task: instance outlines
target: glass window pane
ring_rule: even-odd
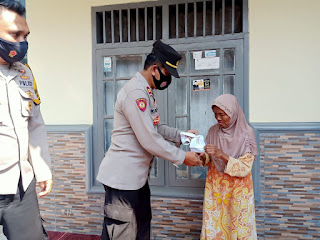
[[[158,157],[154,157],[154,159],[152,167],[150,171],[150,178],[157,178],[158,176]]]
[[[182,115],[187,114],[187,96],[188,86],[188,82],[186,78],[177,78],[179,79],[175,79],[175,96],[176,110],[176,114],[178,115]]]
[[[138,23],[139,29],[139,41],[145,41],[145,9],[143,8],[139,8],[138,12],[138,16],[139,24]]]
[[[188,37],[193,37],[194,35],[194,3],[188,3],[187,7],[188,7],[187,13],[188,11],[187,21],[187,25]]]
[[[111,144],[111,138],[113,127],[113,119],[105,119],[104,122],[104,130],[105,146],[105,152],[107,151]]]
[[[188,130],[187,117],[183,117],[181,118],[176,118],[176,128],[180,129],[181,130]]]
[[[162,39],[162,7],[156,7],[156,39]]]
[[[210,51],[216,50],[216,56],[214,56],[219,58],[216,58],[216,61],[219,61],[219,68],[205,69],[201,69],[197,68],[196,70],[195,60],[193,54],[194,56],[194,52],[201,52],[199,51],[192,51],[190,52],[191,68],[191,74],[197,74],[206,72],[207,73],[219,73],[220,69],[220,49],[210,49]],[[205,56],[205,51],[202,51],[201,56],[201,58],[204,58]]]
[[[130,9],[130,41],[135,41],[137,40],[136,35],[136,9]]]
[[[236,1],[235,2],[235,17],[234,21],[235,27],[234,32],[237,33],[243,32],[242,31],[242,21],[243,23],[242,16],[242,7],[243,5],[242,0],[238,0]]]
[[[129,80],[117,80],[116,83],[116,96],[121,89],[128,81]]]
[[[233,49],[224,49],[224,71],[234,71],[235,65],[235,50]]]
[[[188,179],[188,167],[185,165],[183,164],[178,167],[180,168],[176,168],[176,173],[177,179]]]
[[[113,81],[108,81],[104,82],[104,106],[105,112],[103,112],[107,115],[113,115],[114,109],[114,86]]]
[[[148,8],[147,9],[147,36],[148,40],[153,40],[153,9],[154,8],[150,7]]]
[[[210,86],[210,90],[191,91],[190,110],[190,129],[197,129],[201,135],[206,136],[209,129],[212,125],[216,123],[213,112],[212,113],[211,105],[214,99],[220,95],[219,80],[219,76],[215,76],[211,77],[204,77],[203,80],[209,80]],[[198,80],[202,78],[192,78],[190,84],[193,85],[193,80]]]
[[[103,17],[102,12],[97,12],[96,15],[96,39],[98,44],[101,43],[103,43]]]
[[[170,5],[169,8],[169,38],[176,38],[176,5]]]
[[[197,2],[196,5],[197,13],[196,18],[197,16],[197,29],[196,36],[203,36],[203,2]]]
[[[222,0],[216,0],[215,3],[215,35],[221,35],[222,33]]]
[[[180,76],[182,75],[186,75],[187,73],[186,55],[186,52],[179,52],[179,53],[182,57],[183,58],[179,61],[178,68],[177,70]]]
[[[206,179],[207,169],[207,168],[199,166],[195,166],[197,167],[191,167],[191,179]]]
[[[114,15],[114,42],[120,42],[120,37],[119,22],[119,10],[115,10],[113,11]]]
[[[179,4],[178,7],[178,15],[179,13],[178,20],[178,37],[180,38],[184,38],[185,36],[185,4]]]
[[[103,77],[112,77],[113,75],[113,66],[112,57],[109,57],[107,56],[102,58],[103,70]]]
[[[128,42],[128,10],[122,10],[122,37],[122,42]]]
[[[105,11],[105,31],[106,43],[111,43],[112,41],[112,37],[111,20],[111,11],[107,11],[106,13]]]
[[[234,94],[234,76],[232,75],[228,75],[230,76],[224,76],[224,80],[223,93],[226,94]]]
[[[211,36],[212,34],[212,4],[213,6],[212,1],[206,1],[206,21],[205,32],[206,36]]]
[[[224,28],[224,33],[226,34],[230,34],[232,31],[232,0],[225,0],[225,14],[224,25],[225,23]]]
[[[185,165],[183,164],[178,167],[180,168],[176,168],[176,175],[178,179],[188,179],[188,167]],[[182,117],[184,118],[176,118],[176,128],[183,130],[188,130],[188,122],[187,117]],[[189,150],[188,146],[182,145],[180,148],[185,151],[189,151]]]
[[[125,56],[117,56],[116,59],[116,77],[118,78],[127,77],[125,78],[130,78],[134,76],[138,71],[141,71],[142,67],[142,56],[127,55]]]

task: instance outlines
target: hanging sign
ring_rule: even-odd
[[[104,57],[104,72],[110,72],[112,71],[112,67],[111,63],[112,65],[111,57]]]
[[[205,58],[195,59],[195,70],[202,70],[215,69],[219,69],[219,67],[220,57],[211,57],[209,58]]]

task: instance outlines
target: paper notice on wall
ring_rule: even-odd
[[[111,57],[104,57],[104,72],[110,72],[112,71],[112,67],[111,63],[112,65]]]
[[[215,69],[219,69],[219,64],[220,58],[218,57],[209,57],[211,58],[207,58],[195,59],[195,70],[200,70]]]
[[[193,59],[198,59],[202,58],[202,51],[197,51],[193,52]]]
[[[216,57],[216,50],[206,50],[205,53],[205,58]]]
[[[209,90],[210,90],[210,79],[201,79],[197,80],[193,80],[193,91]]]

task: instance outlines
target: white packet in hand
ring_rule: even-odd
[[[182,132],[180,133],[181,137],[181,141],[183,145],[190,145],[190,149],[191,151],[200,153],[204,152],[204,146],[206,145],[204,139],[205,138],[201,135],[197,135],[190,133],[186,132]]]
[[[181,132],[180,135],[181,137],[181,141],[183,145],[189,145],[191,141],[191,139],[196,137],[198,135],[196,135],[192,133],[185,132]]]
[[[201,135],[197,135],[196,137],[191,140],[190,145],[190,150],[194,152],[201,153],[205,152],[204,150],[205,144],[206,146],[204,139],[205,138]]]

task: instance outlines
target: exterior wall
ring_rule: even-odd
[[[261,202],[256,205],[256,216],[259,238],[264,239],[320,239],[320,204],[319,200],[320,184],[320,130],[313,132],[302,131],[290,132],[261,132],[259,136],[260,138],[260,160]]]
[[[320,32],[316,30],[320,19],[319,11],[320,7],[320,1],[316,0],[301,1],[299,0],[249,0],[249,85],[250,89],[249,110],[250,108],[249,118],[250,122],[320,122],[320,111],[315,111],[314,107],[316,103],[320,102],[320,95],[317,93],[320,86],[320,79],[317,69],[319,69],[319,62],[318,57],[320,53]]]

